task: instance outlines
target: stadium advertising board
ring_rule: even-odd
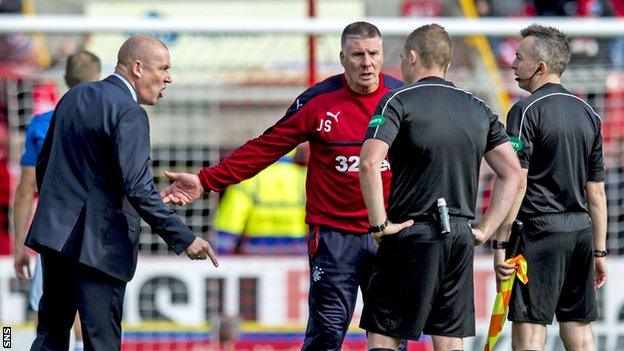
[[[221,316],[236,316],[240,322],[235,328],[240,350],[257,350],[256,345],[266,345],[265,350],[289,350],[300,346],[307,317],[308,264],[306,257],[276,258],[222,257],[220,266],[217,270],[206,262],[190,261],[177,257],[141,257],[135,278],[128,284],[124,309],[124,345],[144,345],[139,349],[145,349],[145,343],[155,342],[145,335],[159,336],[159,343],[194,342],[201,346],[210,344],[216,335],[211,332],[213,323],[219,322]],[[595,324],[594,330],[601,350],[616,350],[624,348],[624,324],[619,319],[624,307],[624,285],[618,284],[615,279],[624,273],[624,260],[610,256],[608,265],[611,279],[600,294],[599,308],[601,312],[601,320]],[[14,277],[11,258],[0,259],[0,316],[3,326],[19,326],[27,317],[27,285],[21,284]],[[475,262],[475,289],[477,325],[477,337],[467,340],[466,350],[478,350],[482,346],[495,293],[495,284],[490,256],[479,256]],[[346,348],[357,349],[365,344],[364,333],[356,326],[360,316],[355,314],[352,331],[346,341]],[[556,326],[550,328],[549,350],[557,350]],[[501,345],[508,344],[509,327],[501,339]],[[424,344],[414,344],[409,350],[426,350]],[[361,299],[357,311],[361,309]],[[158,319],[161,323],[151,323]]]

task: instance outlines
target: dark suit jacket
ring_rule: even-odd
[[[40,192],[39,203],[25,244],[38,251],[47,249],[57,251],[124,281],[129,281],[134,274],[136,267],[141,216],[177,254],[181,253],[194,241],[195,235],[171,210],[165,207],[153,182],[150,161],[149,121],[145,110],[134,100],[127,86],[118,77],[110,76],[102,81],[77,85],[66,93],[55,110],[49,131],[37,165],[37,181]]]

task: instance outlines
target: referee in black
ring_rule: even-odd
[[[499,280],[507,280],[514,269],[504,263],[504,243],[508,236],[512,220],[517,216],[523,220],[525,230],[520,248],[528,263],[528,285],[519,284],[514,287],[510,305],[509,320],[513,321],[512,342],[514,350],[544,350],[546,338],[546,325],[551,324],[555,313],[560,327],[560,336],[567,350],[588,351],[595,350],[590,322],[596,319],[595,291],[605,283],[607,275],[606,258],[606,240],[607,216],[604,183],[604,169],[600,118],[588,104],[564,88],[559,81],[570,58],[570,49],[566,36],[555,28],[533,24],[521,31],[522,39],[512,66],[519,86],[532,94],[514,105],[508,115],[507,131],[519,157],[525,178],[510,214],[496,234],[499,248],[495,254],[495,269]]]
[[[485,103],[444,79],[452,54],[452,41],[447,32],[435,23],[418,28],[407,37],[402,54],[401,70],[407,86],[389,93],[380,102],[369,126],[361,153],[360,172],[361,189],[368,209],[372,233],[380,241],[361,321],[361,327],[368,330],[368,350],[395,350],[401,339],[417,340],[423,331],[432,336],[435,351],[463,350],[463,337],[474,335],[473,266],[474,244],[486,241],[507,215],[521,182],[521,168],[502,125]],[[480,165],[483,156],[498,176],[489,208],[478,227],[471,229],[468,222],[474,218]],[[380,166],[387,153],[393,174],[387,215],[384,208]],[[448,211],[448,222],[443,219]]]

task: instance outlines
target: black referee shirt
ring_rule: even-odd
[[[520,211],[520,216],[527,217],[550,213],[573,212],[587,212],[585,190],[586,181],[604,181],[604,168],[600,118],[589,105],[559,84],[548,83],[538,89],[530,96],[516,103],[509,112],[507,120],[507,131],[520,159],[521,167],[528,169],[527,190]]]
[[[428,77],[415,83],[388,93],[380,102],[370,123],[365,139],[380,139],[390,146],[388,155],[393,175],[387,215],[391,221],[398,222],[417,216],[432,214],[435,210],[436,200],[442,197],[446,199],[450,214],[474,219],[480,164],[484,153],[509,140],[503,126],[485,103],[467,92],[440,78]]]

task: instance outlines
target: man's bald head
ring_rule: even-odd
[[[163,92],[168,84],[171,84],[172,78],[169,70],[171,65],[169,52],[165,44],[153,37],[142,35],[133,36],[126,40],[119,50],[118,55],[118,61],[115,72],[123,76],[133,88],[137,95],[139,104],[153,105],[163,96]]]
[[[131,70],[134,61],[138,60],[139,61],[146,65],[150,64],[150,60],[153,55],[154,50],[157,48],[162,48],[167,49],[166,45],[159,40],[153,37],[144,35],[135,35],[126,40],[118,51],[117,60],[117,68],[121,68],[120,65],[127,70]]]

